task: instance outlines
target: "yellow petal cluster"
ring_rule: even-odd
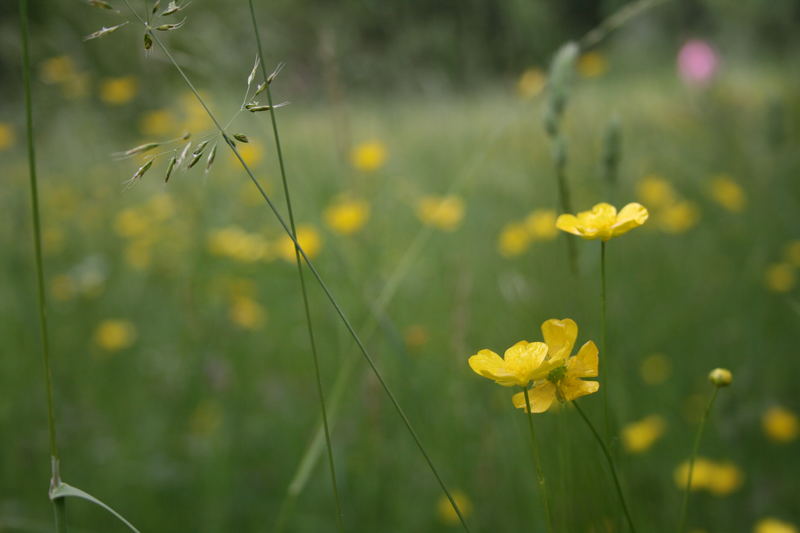
[[[695,461],[692,479],[691,490],[706,490],[717,496],[722,496],[732,493],[742,486],[744,477],[740,469],[734,464],[730,462],[719,462],[710,460],[706,458],[698,457]],[[685,489],[688,482],[689,462],[687,461],[677,467],[674,474],[674,480],[678,488]]]
[[[138,91],[138,82],[135,77],[128,76],[123,77],[109,78],[102,81],[99,89],[100,99],[105,103],[111,105],[122,105],[131,101],[136,95]]]
[[[541,367],[548,353],[548,346],[541,342],[529,342],[524,340],[518,342],[506,350],[502,358],[492,350],[482,349],[476,354],[470,357],[468,362],[473,371],[504,386],[528,386],[532,381],[546,377],[547,372],[542,372]]]
[[[615,207],[607,203],[598,203],[589,211],[580,212],[576,215],[568,214],[561,214],[556,221],[556,226],[563,231],[591,240],[596,239],[607,241],[644,224],[647,220],[649,215],[647,209],[639,203],[629,203],[618,212]]]
[[[347,196],[341,196],[325,209],[324,214],[324,218],[327,225],[336,233],[343,235],[350,235],[359,231],[364,225],[368,219],[370,214],[370,206],[368,202],[364,200]]]
[[[546,75],[540,68],[532,67],[525,70],[521,75],[517,82],[517,94],[524,99],[531,99],[541,93],[545,86],[546,82]]]
[[[378,170],[383,167],[387,158],[388,154],[385,144],[378,140],[371,140],[356,145],[351,152],[351,162],[354,168],[363,172],[372,172]]]
[[[451,195],[441,197],[431,196],[422,197],[417,203],[416,213],[421,222],[429,226],[446,231],[453,231],[458,228],[464,216],[465,206],[463,201],[460,197]]]
[[[102,349],[109,352],[118,351],[130,347],[134,342],[137,336],[136,329],[133,323],[129,321],[120,319],[108,319],[101,322],[97,327],[94,333],[94,343]]]
[[[786,408],[778,406],[773,406],[766,411],[762,416],[762,427],[765,434],[772,441],[778,443],[786,443],[796,440],[800,434],[800,422],[796,414]]]
[[[526,216],[523,220],[511,222],[504,226],[498,238],[498,250],[501,255],[508,258],[523,254],[533,242],[541,240],[553,240],[557,234],[555,211],[550,209],[536,209]]]
[[[755,526],[754,533],[798,533],[798,529],[793,524],[774,518],[768,517],[760,520]]]
[[[637,185],[637,197],[643,203],[649,206],[655,227],[666,233],[675,234],[683,233],[695,226],[699,218],[699,210],[695,204],[681,197],[667,180],[657,175],[648,175],[641,179]]]
[[[640,420],[629,424],[622,428],[622,440],[625,450],[631,453],[641,453],[647,451],[663,434],[666,428],[666,422],[662,416],[658,415],[650,415]]]
[[[747,200],[745,193],[741,186],[728,175],[719,175],[712,179],[710,189],[710,193],[713,200],[727,210],[736,213],[743,211],[746,206]]]

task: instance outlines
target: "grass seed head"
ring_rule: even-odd
[[[122,23],[114,26],[108,27],[103,27],[99,30],[88,35],[83,38],[83,41],[87,41],[99,38],[104,36],[115,31],[129,23],[129,20]]]

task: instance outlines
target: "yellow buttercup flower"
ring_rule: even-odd
[[[770,440],[779,443],[785,443],[790,442],[796,439],[800,433],[800,422],[795,414],[791,411],[785,408],[778,406],[773,406],[766,411],[762,417],[762,427],[764,432]]]
[[[622,432],[622,439],[625,450],[631,453],[641,453],[648,450],[664,433],[666,426],[666,422],[663,417],[656,415],[650,415],[636,422],[631,423],[623,427]]]
[[[230,226],[211,231],[208,238],[208,249],[214,255],[231,258],[237,261],[248,263],[264,260],[269,260],[274,257],[271,252],[270,245],[264,237],[256,233],[249,233],[237,226]]]
[[[322,242],[318,231],[313,226],[307,225],[299,225],[296,229],[296,235],[298,243],[309,259],[313,259],[319,252],[322,246]],[[279,256],[285,260],[291,262],[295,262],[296,258],[294,243],[288,235],[284,235],[277,245],[277,251]]]
[[[459,225],[464,215],[465,208],[463,200],[456,196],[449,195],[443,197],[425,196],[418,201],[416,212],[419,219],[425,224],[446,231],[454,231]]]
[[[440,497],[437,503],[437,513],[440,520],[447,525],[458,525],[460,522],[458,515],[448,498],[443,493]],[[471,513],[472,505],[470,500],[463,491],[457,489],[450,492],[463,517],[468,517]]]
[[[585,53],[579,57],[576,67],[581,76],[588,78],[598,77],[605,73],[608,69],[608,62],[605,56],[599,52],[595,51]]]
[[[655,213],[657,226],[665,232],[675,234],[682,233],[695,226],[699,217],[699,213],[697,207],[692,203],[688,201],[679,201],[666,206],[657,211]]]
[[[267,315],[265,310],[258,302],[247,296],[238,296],[232,299],[229,314],[231,321],[241,328],[248,329],[257,329],[265,320]]]
[[[263,159],[264,155],[264,150],[261,144],[256,140],[250,139],[248,143],[237,143],[237,150],[247,166],[252,168],[257,166]],[[241,164],[239,160],[232,151],[228,150],[229,154],[228,159],[230,165],[234,168],[239,168]],[[263,198],[259,194],[257,197],[260,202],[263,202]]]
[[[795,287],[796,281],[796,275],[795,270],[791,264],[785,263],[776,263],[769,266],[765,273],[765,282],[768,289],[774,292],[789,292]]]
[[[350,235],[359,231],[364,225],[368,219],[370,214],[370,204],[364,200],[343,196],[336,200],[325,210],[324,215],[325,220],[328,226],[335,232],[342,235]]]
[[[637,185],[637,196],[641,201],[654,208],[665,207],[676,201],[676,194],[670,182],[656,175],[648,175],[641,179]]]
[[[740,212],[745,208],[747,199],[743,189],[733,179],[726,175],[719,175],[711,182],[711,195],[714,200],[724,208],[732,212]]]
[[[385,145],[381,141],[375,140],[359,143],[351,152],[351,164],[358,170],[364,172],[372,172],[381,168],[384,164],[387,158],[387,150]]]
[[[517,83],[517,92],[519,96],[525,99],[530,99],[541,93],[545,86],[546,82],[546,75],[541,69],[533,67],[525,70],[520,77]]]
[[[0,123],[0,151],[5,150],[13,146],[15,141],[15,137],[14,130],[11,124],[5,123]]]
[[[607,203],[598,203],[589,211],[580,212],[576,215],[568,214],[563,214],[559,216],[556,222],[557,227],[563,231],[577,235],[585,239],[601,239],[605,241],[625,233],[644,224],[647,220],[649,215],[645,207],[637,203],[629,203],[618,212],[615,207]]]
[[[110,105],[122,105],[131,101],[135,96],[138,90],[138,82],[133,76],[126,76],[124,77],[110,78],[102,81],[100,87],[100,99],[104,102]]]
[[[492,380],[503,386],[528,386],[533,380],[546,378],[549,367],[542,368],[543,364],[548,353],[548,346],[540,341],[531,343],[523,340],[518,342],[506,350],[502,358],[492,350],[482,349],[476,354],[470,357],[468,362],[473,371],[482,376]]]
[[[699,456],[695,461],[692,477],[691,490],[706,490],[717,496],[724,496],[737,490],[742,485],[744,476],[740,469],[735,464],[728,462],[716,462]],[[687,461],[679,465],[674,474],[675,483],[680,489],[685,489],[688,480],[689,462]]]
[[[135,326],[130,321],[118,319],[108,319],[101,322],[96,329],[94,333],[94,343],[104,350],[111,352],[116,351],[130,347],[135,340],[137,335]]]
[[[70,78],[76,74],[75,64],[69,56],[56,56],[43,61],[40,67],[40,79],[47,84],[63,83],[68,82]]]
[[[525,224],[532,239],[537,240],[549,240],[554,239],[557,235],[558,229],[556,226],[556,214],[554,210],[550,209],[537,209],[530,213],[525,220]]]
[[[528,248],[531,238],[527,228],[523,223],[509,223],[502,228],[498,241],[498,249],[501,255],[508,258],[520,255]]]
[[[570,356],[578,333],[577,323],[570,319],[551,319],[544,322],[541,328],[547,348],[548,358],[537,374],[538,383],[534,385],[530,392],[531,409],[535,413],[546,412],[557,398],[561,402],[571,401],[599,390],[600,384],[596,381],[586,381],[582,378],[597,377],[599,361],[597,348],[593,341],[586,342],[574,356]],[[527,410],[524,392],[522,392],[514,395],[512,401],[515,407]]]
[[[756,525],[754,529],[754,533],[798,533],[798,529],[791,523],[769,517],[760,520]]]
[[[142,134],[146,136],[164,136],[172,134],[177,131],[177,118],[175,114],[168,109],[157,109],[145,113],[141,118],[139,122],[139,129]]]

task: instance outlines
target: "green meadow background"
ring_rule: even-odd
[[[538,340],[545,319],[571,317],[580,325],[578,343],[600,339],[599,244],[525,224],[530,213],[553,218],[558,201],[551,146],[543,127],[549,59],[566,40],[578,39],[624,3],[418,2],[401,6],[375,2],[256,2],[269,66],[288,62],[272,86],[277,101],[291,102],[277,112],[300,239],[365,342],[475,531],[545,531],[524,414],[511,406],[511,392],[473,374],[466,359],[483,347],[501,351],[521,339]],[[78,2],[54,6],[33,2],[32,43],[34,114],[58,434],[64,480],[103,499],[145,532],[275,531],[335,531],[334,506],[324,453],[294,500],[286,492],[319,422],[319,406],[292,248],[246,175],[220,142],[215,162],[164,177],[167,155],[134,184],[125,184],[145,158],[117,160],[110,154],[191,131],[194,139],[215,138],[210,122],[157,49],[146,58],[133,16],[99,11]],[[666,2],[632,20],[579,58],[563,124],[573,207],[584,211],[599,202],[643,202],[651,214],[645,226],[608,243],[608,327],[609,401],[618,435],[612,445],[640,532],[674,531],[682,492],[676,470],[687,460],[702,411],[712,391],[706,374],[718,365],[733,371],[734,385],[721,391],[699,451],[709,463],[689,504],[689,531],[791,533],[800,523],[800,451],[798,438],[800,186],[797,2],[774,3]],[[0,531],[51,531],[47,426],[38,329],[16,5],[6,2],[2,21],[0,155]],[[318,286],[307,276],[326,396],[341,392],[331,431],[346,531],[456,531],[459,526],[410,436]],[[283,213],[284,200],[268,115],[239,111],[256,50],[245,2],[194,2],[186,8],[187,24],[164,38],[230,131],[248,135],[243,155]],[[573,408],[560,408],[534,417],[559,532],[625,531],[602,454]],[[705,85],[688,85],[675,69],[678,50],[690,38],[707,40],[720,56],[717,72]],[[121,524],[90,503],[69,500],[67,516],[74,532],[123,531]],[[617,120],[622,141],[616,180],[604,176],[604,140]],[[83,35],[130,18],[131,24],[99,40],[82,42]],[[599,425],[603,411],[599,393],[580,402]],[[352,233],[331,222],[330,207],[343,204]],[[570,273],[566,239],[576,239],[579,273]],[[437,216],[426,216],[424,205],[449,199]],[[177,141],[154,153],[182,148]]]

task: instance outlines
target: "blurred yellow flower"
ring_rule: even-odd
[[[50,292],[55,300],[60,301],[66,301],[72,299],[76,292],[76,288],[75,283],[69,275],[64,274],[60,274],[53,277],[50,282]]]
[[[572,347],[571,342],[566,350],[566,359],[557,357],[551,355],[548,361],[550,368],[546,375],[546,379],[543,379],[531,389],[530,396],[531,408],[534,413],[546,412],[557,398],[561,402],[571,401],[583,396],[597,392],[600,386],[598,381],[587,381],[582,378],[598,377],[598,351],[596,346],[592,341],[588,341],[579,350],[575,356],[568,357]],[[524,393],[516,393],[512,398],[513,406],[527,411]],[[555,350],[545,336],[551,354]],[[573,343],[576,337],[572,337]]]
[[[664,433],[666,426],[664,418],[658,415],[650,415],[638,421],[628,424],[622,428],[622,439],[625,450],[631,453],[640,453],[648,450]]]
[[[182,125],[182,130],[186,130],[196,134],[211,129],[214,125],[204,108],[195,95],[190,91],[185,91],[180,98],[180,105],[186,118]],[[211,102],[211,95],[203,91],[199,91],[201,96],[206,102]]]
[[[224,257],[247,263],[272,259],[272,251],[268,242],[264,237],[256,233],[249,233],[237,226],[228,226],[228,227],[212,230],[208,237],[208,249],[212,255]]]
[[[637,184],[637,196],[640,200],[653,208],[665,207],[676,201],[676,194],[670,182],[657,175],[648,175],[641,179]]]
[[[728,462],[716,462],[699,456],[695,461],[692,479],[691,490],[706,490],[717,496],[723,496],[731,493],[740,488],[743,482],[743,475],[741,471],[735,464]],[[685,489],[688,482],[689,462],[685,461],[676,468],[674,475],[676,486],[681,489]]]
[[[454,508],[448,498],[443,493],[439,499],[437,505],[437,514],[440,521],[447,525],[457,525],[461,522]],[[453,498],[465,519],[471,514],[472,508],[471,501],[463,491],[457,489],[450,492]]]
[[[233,323],[244,329],[255,329],[262,325],[266,319],[266,311],[260,304],[251,298],[246,296],[238,296],[232,299],[230,310],[230,318]]]
[[[313,226],[300,224],[296,229],[297,241],[309,259],[312,259],[318,255],[322,246],[322,241],[319,233]],[[284,235],[277,245],[277,251],[279,256],[285,260],[291,262],[295,262],[296,258],[295,249],[295,245],[288,235]]]
[[[364,172],[371,172],[380,169],[384,164],[387,158],[387,149],[383,142],[376,140],[363,142],[355,146],[351,152],[351,164],[358,170]]]
[[[773,518],[768,517],[760,520],[755,526],[754,533],[798,533],[798,529],[793,524]]]
[[[788,242],[784,249],[784,256],[786,261],[796,267],[800,267],[800,240]]]
[[[734,212],[740,212],[746,207],[746,197],[742,187],[727,175],[719,175],[712,180],[710,192],[713,200],[729,211]]]
[[[159,109],[149,111],[143,114],[139,122],[139,129],[142,134],[146,136],[165,136],[173,134],[177,131],[177,118],[173,112],[168,109]]]
[[[637,203],[629,203],[618,212],[615,207],[606,203],[598,203],[589,211],[579,212],[577,216],[570,214],[563,214],[559,216],[556,223],[558,228],[563,231],[577,235],[585,239],[601,239],[605,241],[625,233],[644,224],[647,220],[649,215],[645,207]]]
[[[40,67],[40,79],[47,84],[65,83],[76,74],[75,64],[69,56],[56,56],[43,61]]]
[[[145,270],[150,266],[152,259],[152,241],[148,239],[135,239],[124,249],[124,257],[127,264],[137,270]]]
[[[264,158],[264,150],[262,145],[256,140],[250,139],[248,143],[237,143],[237,149],[242,158],[248,166],[252,168],[257,166]],[[231,166],[235,168],[238,168],[242,165],[232,151],[228,150],[230,153],[228,160]],[[258,194],[258,198],[263,202],[263,198]]]
[[[463,200],[459,197],[450,195],[441,197],[429,196],[422,197],[417,203],[416,210],[417,217],[425,224],[446,231],[453,231],[458,228],[464,215],[465,208]]]
[[[99,324],[95,330],[94,335],[94,343],[104,350],[111,352],[121,350],[130,347],[134,342],[137,336],[136,329],[133,323],[129,321],[121,319],[106,319]]]
[[[800,422],[795,414],[791,411],[785,408],[778,406],[773,406],[766,411],[762,417],[762,427],[764,432],[769,439],[778,443],[784,443],[792,441],[796,439],[800,433]]]
[[[517,82],[517,94],[524,99],[530,99],[541,93],[545,86],[546,82],[546,75],[540,68],[532,67],[525,70],[521,75]]]
[[[334,201],[330,206],[325,209],[324,216],[327,225],[335,232],[342,235],[350,235],[359,231],[364,225],[369,217],[370,211],[369,203],[364,200],[353,198],[346,196],[342,196]]]
[[[419,324],[415,324],[409,326],[405,331],[404,338],[406,345],[409,349],[417,349],[422,347],[428,342],[429,334],[425,326]]]
[[[776,263],[771,265],[766,269],[765,276],[765,282],[768,289],[774,292],[788,292],[794,288],[796,283],[796,272],[792,265],[785,263]]]
[[[662,354],[653,354],[644,358],[640,366],[640,374],[644,382],[649,385],[656,385],[665,382],[670,376],[672,367],[670,359],[666,356]]]
[[[699,214],[698,210],[694,204],[688,201],[679,201],[664,207],[656,212],[657,224],[659,228],[666,232],[675,234],[682,233],[695,226],[699,218]]]
[[[117,234],[123,237],[135,237],[140,236],[148,232],[151,227],[150,220],[142,210],[132,207],[128,207],[119,212],[116,216],[114,222],[114,229]]]
[[[603,75],[608,69],[608,62],[606,58],[602,53],[596,51],[592,51],[582,54],[579,58],[577,64],[577,69],[581,76],[588,78],[593,78]]]
[[[531,212],[525,219],[525,225],[530,235],[533,240],[552,240],[557,236],[558,230],[556,226],[556,212],[551,209],[538,209]]]
[[[528,248],[531,238],[526,225],[522,223],[510,223],[505,225],[501,231],[498,241],[498,249],[501,255],[508,258],[520,255]]]
[[[14,130],[11,124],[7,123],[0,123],[0,151],[5,150],[13,146],[15,141],[15,135]]]
[[[107,104],[112,105],[122,105],[128,103],[136,96],[138,89],[138,82],[133,76],[125,76],[124,77],[108,78],[102,81],[100,87],[100,99]]]

